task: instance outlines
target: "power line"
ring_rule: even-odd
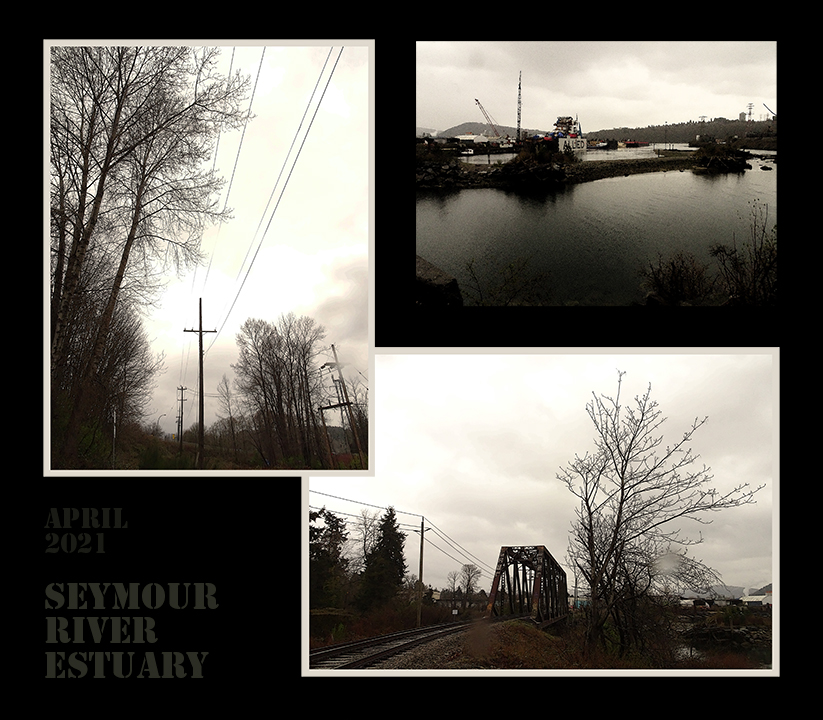
[[[334,73],[344,48],[341,48],[311,119],[308,127],[293,162],[282,188],[280,194],[263,233],[241,284],[228,312],[209,347],[206,352],[214,345],[229,317],[243,288],[261,247],[290,179],[312,126],[315,118]],[[322,69],[320,75],[322,78]],[[309,106],[311,101],[310,97]]]
[[[251,114],[254,99],[265,55],[266,47],[264,46],[250,100],[246,118],[241,135],[240,142],[238,147],[232,172],[226,194],[223,211],[227,208],[232,186],[240,156],[246,131]],[[212,250],[209,263],[204,281],[204,289],[207,282],[214,254],[214,250]],[[222,219],[218,226],[217,237],[223,224]],[[215,239],[215,246],[217,241]]]
[[[352,500],[310,489],[309,492],[320,495],[364,506],[385,510],[389,510],[390,508]],[[423,517],[421,514],[402,511],[392,508],[395,513],[411,515],[419,517]]]
[[[365,525],[362,516],[337,510],[333,510],[333,514],[337,516],[344,516],[344,521],[346,525]],[[461,565],[464,564],[463,560],[455,557],[444,550],[434,543],[426,536],[425,542],[433,547],[450,559]],[[407,523],[397,523],[402,528],[408,529],[412,532],[419,532],[419,527],[415,525],[411,525]],[[482,568],[477,568],[481,571],[481,576],[485,578],[492,578],[494,574],[493,570],[490,572]],[[309,505],[308,509],[318,511],[325,508]],[[363,503],[362,504],[381,509],[388,509],[379,507],[381,506],[370,505]],[[347,520],[346,518],[354,518],[354,520]],[[463,555],[466,559],[470,556]],[[328,496],[332,498],[337,496]]]
[[[488,568],[493,569],[491,566],[481,560],[466,550],[455,541],[449,537],[446,533],[438,528],[430,521],[429,521],[436,533],[449,543],[458,548],[467,556],[484,565]]]
[[[467,558],[470,558],[493,571],[492,567],[463,548],[457,543],[450,538],[430,521],[429,522],[436,534],[453,548],[462,554]]]
[[[484,573],[489,573],[494,574],[494,568],[481,560],[466,550],[442,531],[428,518],[420,514],[401,511],[394,509],[395,513],[417,516],[423,518],[428,523],[438,536],[446,542],[457,552],[462,555],[467,559],[471,559],[479,563],[489,569],[479,568]],[[388,510],[389,508],[333,495],[310,489],[308,492],[368,507],[373,507],[379,509]],[[454,557],[426,538],[427,542],[451,559],[462,564],[460,560]],[[419,533],[419,527],[414,530]],[[340,514],[349,514],[345,513],[340,512]]]
[[[451,559],[460,564],[466,564],[463,561],[451,555],[435,544],[430,540],[427,537],[424,541]],[[486,577],[493,577],[493,572],[490,576],[484,568],[477,568],[481,571],[481,576]]]
[[[235,281],[239,280],[244,266],[251,250],[254,245],[254,241],[259,232],[278,184],[282,175],[304,122],[310,108],[316,92],[321,80],[333,48],[330,48],[329,52],[315,84],[289,149],[285,157],[277,178],[273,186],[271,193],[254,234],[247,250],[247,252],[239,268]]]
[[[221,130],[219,128],[214,154],[212,172],[215,170],[219,147],[220,138],[221,134]],[[227,76],[230,81],[233,67],[233,63],[236,49],[236,47],[232,47],[232,55]]]

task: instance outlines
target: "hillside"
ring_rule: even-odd
[[[774,133],[774,143],[776,147],[777,121],[760,121],[744,122],[722,118],[716,118],[705,123],[690,120],[686,122],[642,127],[623,127],[602,129],[594,131],[584,130],[585,137],[603,139],[630,139],[647,142],[687,143],[693,141],[698,134],[709,135],[721,140],[736,135],[743,139],[747,133]],[[466,122],[436,133],[440,137],[452,137],[469,133],[478,134],[492,134],[487,123],[475,122]],[[499,124],[498,128],[502,134],[516,137],[516,128]],[[421,136],[424,131],[434,135],[436,130],[417,127],[417,135]],[[529,135],[546,133],[547,131],[523,128]]]
[[[729,137],[736,135],[742,138],[748,133],[766,133],[770,131],[776,136],[777,122],[762,121],[744,122],[722,118],[717,118],[703,123],[696,121],[680,123],[631,128],[627,127],[611,128],[585,132],[585,137],[603,139],[630,139],[647,142],[687,143],[693,141],[698,134],[712,136],[719,140],[725,140]]]
[[[459,125],[451,127],[436,134],[440,137],[454,137],[471,133],[477,135],[484,134],[491,135],[492,133],[487,123],[475,122],[466,122]],[[509,126],[499,125],[498,129],[504,136],[509,135],[515,137],[517,128]],[[435,134],[432,130],[418,127],[417,132],[418,136],[422,134],[421,130]],[[542,131],[527,129],[528,134],[534,134]]]
[[[739,598],[745,595],[762,595],[772,590],[772,584],[770,583],[762,588],[758,588],[728,585],[715,585],[711,587],[712,594],[722,597],[730,595],[733,597]],[[705,597],[705,593],[700,593],[690,590],[683,593],[683,596],[688,598],[697,597]]]

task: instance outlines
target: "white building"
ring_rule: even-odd
[[[773,595],[770,591],[763,595],[749,596],[745,596],[741,598],[742,602],[750,606],[773,606]]]
[[[477,135],[470,133],[466,135],[456,136],[455,140],[456,139],[462,142],[466,142],[485,143],[490,139],[482,135]]]

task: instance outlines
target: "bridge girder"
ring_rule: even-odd
[[[568,616],[568,598],[565,572],[543,545],[537,546],[502,546],[500,553],[487,606],[486,617],[510,615],[515,616],[527,616],[541,628]]]

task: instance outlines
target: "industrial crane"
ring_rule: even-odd
[[[772,113],[772,115],[776,117],[776,113],[773,111],[767,106],[763,102],[764,107]]]
[[[501,133],[497,128],[495,124],[478,99],[475,99],[476,102],[484,116],[488,124],[495,133],[497,137],[502,137]]]

